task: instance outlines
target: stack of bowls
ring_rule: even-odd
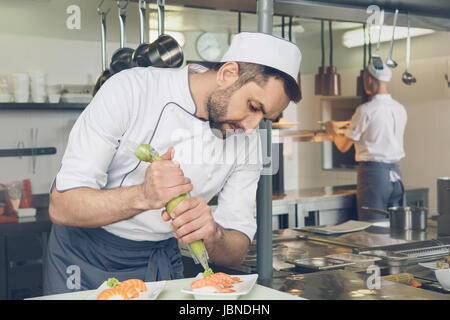
[[[0,103],[6,103],[10,102],[11,98],[10,94],[9,93],[9,88],[7,78],[3,77],[0,77]]]
[[[39,72],[35,72],[31,73],[31,94],[32,102],[39,103],[41,103],[46,102],[47,96],[47,92],[46,73],[37,71]]]
[[[12,75],[12,79],[14,94],[14,101],[19,103],[23,103],[28,102],[29,98],[29,87],[30,87],[28,74],[24,73],[16,73]]]

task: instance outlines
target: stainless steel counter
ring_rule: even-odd
[[[336,270],[313,272],[309,272],[295,267],[291,264],[286,264],[286,260],[291,261],[304,257],[322,257],[332,254],[341,253],[350,253],[364,248],[394,245],[408,245],[413,246],[417,242],[436,239],[436,226],[431,219],[426,233],[391,232],[389,228],[381,226],[373,226],[363,231],[344,234],[336,236],[329,236],[291,229],[278,230],[273,232],[274,246],[274,275],[272,279],[261,283],[272,288],[309,299],[441,299],[450,299],[450,294],[438,293],[440,285],[435,286],[436,292],[412,287],[407,285],[382,281],[381,289],[368,289],[367,280],[370,275],[364,269],[356,272],[350,268]],[[408,268],[407,272],[413,273],[417,280],[431,287],[437,279],[431,271],[416,264]],[[254,272],[252,247],[241,271]]]
[[[300,275],[299,274],[274,278],[260,283],[273,289],[289,293],[293,295],[309,299],[320,300],[386,300],[390,299],[399,300],[450,300],[450,295],[447,295],[402,284],[385,281],[382,281],[379,288],[368,288],[367,282],[370,275],[343,270],[334,270],[332,271],[324,271]]]

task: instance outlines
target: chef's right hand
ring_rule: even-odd
[[[180,165],[177,161],[172,160],[174,156],[174,148],[170,147],[166,153],[161,156],[162,160],[156,161],[150,164],[146,170],[145,179],[143,185],[143,192],[145,199],[148,204],[149,210],[155,209],[159,209],[165,206],[167,202],[180,195],[184,194],[193,190],[193,186],[189,178],[185,177]]]

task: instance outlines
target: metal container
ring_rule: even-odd
[[[341,260],[324,257],[315,257],[311,258],[303,259],[299,259],[292,261],[288,261],[295,265],[295,266],[303,269],[307,269],[313,271],[319,271],[328,270],[341,269],[347,266],[355,265],[355,263]]]
[[[442,177],[437,179],[437,210],[440,216],[441,215],[450,215],[450,177]]]
[[[408,230],[412,230],[425,231],[427,227],[427,219],[428,209],[423,207],[391,207],[386,211],[374,208],[366,207],[361,207],[362,209],[384,214],[389,216],[391,229]]]

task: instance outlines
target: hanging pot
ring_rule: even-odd
[[[120,1],[117,1],[118,10],[119,14],[120,30],[120,48],[114,52],[111,60],[110,67],[112,73],[115,74],[123,70],[131,68],[133,65],[132,61],[132,57],[134,50],[130,48],[125,47],[125,35],[126,11],[128,4],[129,0],[127,0],[126,4],[122,6],[120,5]]]
[[[106,81],[111,75],[111,71],[107,68],[106,49],[106,16],[110,10],[109,8],[106,12],[99,10],[104,0],[102,0],[98,6],[97,11],[101,18],[101,43],[102,65],[102,73],[97,77],[95,85],[93,91],[93,97],[97,93],[100,88]]]
[[[159,38],[152,43],[145,46],[139,54],[141,58],[139,62],[139,66],[147,67],[149,66],[165,68],[175,68],[181,66],[184,58],[182,49],[176,40],[171,36],[164,34],[164,0],[158,0],[158,30]]]
[[[145,0],[139,0],[138,9],[139,9],[140,25],[140,44],[133,53],[132,57],[133,65],[136,66],[148,66],[147,60],[145,54],[146,49],[150,44],[145,41],[146,27],[145,29],[146,19],[146,4]]]
[[[325,79],[325,71],[326,71],[325,67],[325,63],[324,42],[324,22],[325,21],[321,20],[321,65],[318,69],[318,73],[315,76],[315,95],[321,95],[325,90],[324,89],[325,83],[324,85]]]
[[[340,76],[337,72],[337,68],[333,64],[333,53],[332,30],[332,23],[333,22],[329,21],[329,26],[330,48],[330,65],[327,67],[325,77],[324,75],[325,81],[325,88],[322,94],[326,96],[341,96],[341,87]]]

